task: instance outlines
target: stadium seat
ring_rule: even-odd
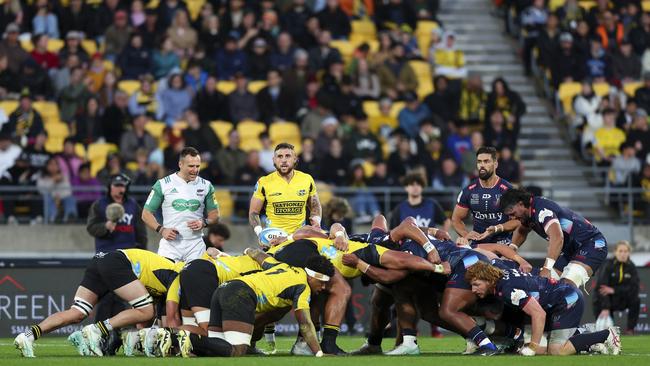
[[[234,209],[234,201],[231,192],[228,190],[217,189],[214,193],[214,197],[216,198],[219,205],[219,214],[221,218],[228,218],[233,215]]]
[[[580,2],[579,0],[579,5],[582,9],[583,8],[588,11],[589,10],[597,5],[597,2],[593,0],[588,1],[582,0]]]
[[[236,89],[236,85],[235,82],[231,81],[219,81],[218,83],[217,81],[216,89],[222,93],[226,95],[230,94],[232,92]]]
[[[578,82],[565,82],[559,85],[557,95],[562,105],[563,110],[565,114],[573,114],[573,99],[576,95],[580,93],[581,89],[581,84]]]
[[[602,83],[595,83],[594,82],[593,87],[595,94],[596,94],[602,97],[608,95],[610,90],[610,86],[609,84],[605,82],[600,82]]]
[[[69,129],[67,124],[59,122],[53,122],[49,123],[44,123],[44,127],[47,132],[48,140],[51,138],[61,138],[63,139],[69,136]]]
[[[96,176],[97,172],[105,166],[106,162],[107,155],[111,152],[119,151],[116,145],[109,143],[93,143],[88,146],[87,157],[91,164],[91,175]]]
[[[421,53],[423,57],[427,58],[428,50],[430,46],[431,38],[431,32],[439,27],[438,23],[434,21],[421,20],[417,22],[415,33],[414,33]]]
[[[65,41],[60,39],[54,39],[50,38],[49,40],[48,38],[47,50],[54,53],[58,53],[63,47],[65,45]]]
[[[382,115],[381,114],[378,101],[364,101],[362,105],[364,113],[370,118],[374,117]]]
[[[650,12],[650,1],[646,0],[643,0],[641,4],[644,12]]]
[[[339,51],[345,62],[349,61],[354,53],[355,49],[356,49],[355,45],[350,42],[346,40],[332,40],[329,45],[333,48],[335,48]]]
[[[414,71],[417,77],[418,81],[418,87],[416,93],[421,100],[427,95],[433,92],[434,88],[433,84],[432,73],[431,67],[429,63],[424,61],[409,61],[409,64]]]
[[[372,21],[368,20],[353,20],[351,23],[352,34],[361,35],[370,39],[377,39],[377,31],[375,25]]]
[[[125,92],[130,96],[137,91],[140,90],[140,81],[134,80],[123,80],[118,82],[118,89],[119,89]]]
[[[59,153],[63,151],[64,139],[65,138],[53,137],[48,136],[44,146],[46,151],[51,154],[55,154]]]
[[[548,3],[548,5],[549,9],[553,12],[564,5],[565,1],[566,0],[550,0]]]
[[[41,101],[34,101],[33,104],[33,108],[40,113],[43,120],[44,124],[53,123],[60,123],[60,118],[58,106],[55,102]]]
[[[182,131],[186,129],[188,127],[188,123],[185,121],[176,121],[172,126],[172,131],[173,135],[177,137],[181,137],[182,133]]]
[[[77,155],[78,156],[85,160],[87,159],[87,154],[86,147],[84,144],[80,143],[76,143],[75,146],[75,152]]]
[[[638,89],[643,86],[643,82],[632,82],[624,84],[623,89],[626,94],[632,98],[635,94],[637,89]]]
[[[264,123],[253,121],[242,121],[237,124],[237,130],[240,135],[241,142],[240,146],[242,150],[247,151],[256,149],[258,150],[262,148],[262,146],[258,135],[266,130],[266,126]]]
[[[274,122],[269,127],[269,136],[274,146],[275,145],[282,142],[286,142],[292,144],[296,148],[296,152],[299,153],[301,150],[301,134],[299,126],[295,123],[289,122]]]
[[[264,80],[257,80],[255,81],[251,81],[248,85],[248,91],[249,91],[253,94],[257,94],[260,90],[267,86],[267,82]]]
[[[207,0],[187,0],[185,1],[187,6],[189,15],[192,21],[196,21],[200,13],[201,9],[206,1]]]
[[[164,130],[166,126],[166,124],[162,122],[156,121],[150,121],[145,124],[145,130],[151,134],[155,139],[160,140],[163,136]]]
[[[81,45],[84,50],[92,57],[94,54],[98,52],[98,50],[97,45],[95,41],[91,39],[86,39],[81,41]]]
[[[393,117],[397,117],[402,109],[406,106],[406,103],[401,101],[397,102],[394,102],[392,106],[391,105],[390,116]]]
[[[112,61],[108,60],[104,60],[103,63],[104,68],[109,72],[114,71],[115,67],[114,63]]]
[[[228,135],[233,128],[234,127],[232,123],[227,121],[222,121],[219,120],[210,122],[210,126],[224,146],[228,145]]]
[[[388,116],[375,116],[373,117],[369,117],[368,119],[371,131],[376,134],[379,133],[383,126],[388,126],[391,130],[398,127],[398,121],[396,117]]]
[[[17,109],[18,105],[18,101],[12,100],[2,100],[4,101],[0,101],[0,107],[4,112],[7,116],[7,117]]]

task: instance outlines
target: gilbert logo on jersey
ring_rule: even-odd
[[[305,201],[284,201],[282,202],[276,202],[272,203],[273,209],[275,215],[297,215],[301,213],[305,204]]]

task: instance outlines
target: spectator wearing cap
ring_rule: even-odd
[[[612,58],[613,70],[613,76],[616,81],[622,84],[638,80],[641,76],[641,60],[633,51],[630,41],[624,40],[621,44],[617,52],[615,52]]]
[[[643,86],[636,90],[634,97],[637,103],[638,107],[646,111],[650,111],[650,72],[644,72],[643,77]]]
[[[214,161],[218,164],[220,172],[222,173],[223,178],[221,182],[216,182],[217,184],[230,185],[236,184],[237,178],[237,172],[245,165],[247,157],[246,153],[240,148],[241,139],[239,133],[236,129],[232,129],[228,135],[228,144],[218,152]]]
[[[611,52],[616,51],[621,44],[625,35],[625,31],[622,23],[619,22],[617,16],[608,10],[602,13],[601,24],[596,28],[595,33],[598,37],[604,49]]]
[[[117,60],[117,64],[122,71],[122,79],[127,80],[138,80],[140,76],[151,72],[152,66],[152,56],[149,49],[144,48],[141,35],[137,33],[132,33],[128,44],[124,47]]]
[[[327,154],[331,147],[331,140],[340,138],[340,125],[338,120],[333,116],[328,116],[322,120],[320,129],[315,140],[315,152],[316,156],[323,156]]]
[[[198,34],[191,26],[187,12],[184,10],[176,10],[171,26],[167,30],[167,35],[172,42],[173,47],[175,51],[184,58],[189,58],[192,54],[198,42]]]
[[[77,31],[72,30],[67,32],[64,45],[59,52],[59,59],[62,63],[66,61],[72,55],[78,56],[77,57],[80,65],[88,63],[90,61],[90,57],[81,45],[81,41],[83,37],[81,33]]]
[[[391,52],[389,58],[382,64],[378,66],[377,71],[379,78],[382,91],[388,96],[393,99],[399,99],[405,96],[405,92],[415,92],[418,86],[418,81],[414,71],[405,58],[404,46],[396,42],[391,48]]]
[[[59,29],[57,16],[52,11],[53,4],[46,0],[37,0],[35,5],[36,9],[35,15],[32,19],[32,27],[34,34],[47,34],[49,37],[57,39],[59,38]]]
[[[639,23],[631,29],[628,35],[628,38],[632,45],[635,53],[641,57],[646,49],[650,48],[650,13],[644,12],[641,16],[640,23]]]
[[[42,118],[39,112],[34,109],[32,103],[32,99],[30,95],[26,90],[21,95],[17,109],[10,114],[8,122],[2,125],[2,132],[7,134],[16,142],[23,147],[33,144],[35,137],[44,132],[44,126]]]
[[[372,163],[376,163],[383,160],[382,157],[382,146],[377,136],[370,131],[370,126],[366,116],[362,115],[356,120],[355,127],[346,140],[344,145],[346,153],[351,159],[360,159]]]
[[[29,58],[30,56],[21,46],[18,39],[20,28],[16,23],[10,23],[6,26],[2,41],[0,41],[0,54],[6,55],[8,59],[8,66],[11,71],[18,73],[23,62]]]
[[[256,98],[248,89],[248,81],[244,74],[240,72],[235,74],[234,79],[237,88],[227,96],[229,110],[233,123],[237,123],[244,120],[251,120],[255,121],[259,120],[260,115]]]
[[[261,37],[258,37],[253,40],[252,45],[247,55],[247,66],[248,68],[247,73],[251,80],[263,80],[267,78],[267,74],[271,68],[271,54],[267,43],[265,39]]]
[[[648,124],[648,116],[645,110],[641,109],[638,109],[635,116],[628,133],[626,142],[635,148],[637,157],[639,160],[644,161],[650,152],[650,128]]]
[[[560,35],[560,47],[554,52],[550,66],[553,80],[553,84],[555,88],[558,88],[561,83],[566,82],[583,80],[586,75],[586,64],[585,57],[574,46],[573,37],[570,33],[566,32]]]
[[[431,117],[431,112],[427,106],[419,101],[416,94],[413,92],[407,92],[404,96],[405,106],[399,113],[398,117],[399,125],[406,133],[410,138],[414,138],[418,135],[419,124],[421,120]]]
[[[260,112],[260,119],[267,124],[280,120],[285,121],[295,121],[297,112],[296,99],[292,92],[283,86],[281,74],[278,69],[273,69],[267,72],[267,86],[260,90],[256,96],[258,109]]]
[[[626,139],[625,133],[615,125],[616,113],[614,109],[608,108],[603,111],[603,126],[597,129],[594,134],[594,152],[595,158],[599,165],[609,166],[612,162],[614,157],[620,154],[620,146]]]
[[[318,45],[315,46],[309,49],[308,58],[309,59],[310,71],[315,72],[325,68],[333,62],[342,60],[340,52],[336,49],[329,46],[332,39],[331,32],[325,29],[318,34]]]
[[[34,60],[46,70],[54,69],[59,67],[59,58],[57,54],[50,52],[47,48],[49,37],[47,34],[39,34],[33,38],[34,49],[32,50],[31,55]]]
[[[332,34],[332,39],[347,39],[351,32],[351,26],[349,18],[343,11],[339,5],[339,0],[326,0],[326,7],[317,14],[319,22],[323,29],[328,29]]]
[[[119,10],[115,12],[113,24],[108,27],[104,33],[105,45],[105,58],[109,60],[115,60],[129,42],[130,36],[132,32],[132,28],[128,23],[128,18],[127,13],[123,10]]]
[[[200,123],[198,115],[196,111],[192,109],[187,109],[184,113],[183,118],[188,124],[187,128],[183,130],[182,135],[186,145],[194,147],[201,153],[201,160],[203,161],[210,162],[215,155],[222,148],[222,144],[217,136],[208,123]]]
[[[415,10],[411,2],[403,0],[394,0],[387,2],[378,2],[376,6],[376,23],[379,29],[389,29],[392,27],[398,26],[405,24],[409,25],[414,30],[416,26],[417,16]]]
[[[118,90],[116,93],[112,104],[106,108],[101,119],[101,127],[102,135],[108,143],[119,145],[122,133],[130,123],[130,117],[128,111],[128,95],[124,91]]]
[[[246,53],[238,48],[237,44],[237,40],[233,35],[229,35],[226,39],[223,48],[217,50],[215,56],[217,72],[218,77],[222,80],[232,80],[236,73],[240,72],[243,73],[247,71],[247,57]]]
[[[137,149],[144,149],[148,154],[157,148],[158,145],[156,140],[145,128],[146,124],[150,121],[149,117],[145,114],[141,114],[134,117],[132,124],[132,129],[123,133],[120,140],[120,151],[123,158],[128,162],[135,161],[136,153]]]

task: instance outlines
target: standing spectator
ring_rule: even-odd
[[[69,123],[73,121],[74,117],[83,107],[87,98],[88,98],[90,94],[84,79],[84,71],[81,67],[76,67],[71,70],[70,83],[60,91],[58,101],[59,99],[60,119]]]
[[[189,21],[187,12],[184,10],[176,10],[171,26],[167,30],[167,36],[171,41],[174,49],[177,54],[181,55],[182,58],[190,58],[198,42],[198,36],[196,31],[191,26]]]
[[[116,145],[120,144],[121,135],[130,122],[130,118],[127,107],[128,105],[128,95],[123,91],[119,90],[115,93],[115,97],[112,104],[107,108],[105,110],[101,119],[101,127],[102,135],[108,143],[112,143]]]
[[[182,135],[186,145],[194,147],[201,152],[201,160],[209,163],[216,154],[222,147],[221,141],[219,139],[208,123],[200,123],[197,113],[191,109],[187,109],[184,113],[184,119],[188,124],[187,128],[183,130]]]
[[[150,72],[152,67],[152,56],[150,50],[146,49],[143,44],[142,36],[137,33],[131,34],[129,44],[124,47],[117,60],[117,64],[122,71],[122,79],[127,80],[138,80],[140,76],[144,75]]]
[[[2,131],[9,134],[13,140],[23,147],[33,144],[35,137],[44,131],[43,121],[40,113],[33,108],[31,96],[27,93],[22,93],[20,97],[18,108],[10,114],[8,122],[2,125]]]
[[[266,174],[265,170],[260,166],[260,160],[259,151],[255,150],[252,150],[247,153],[246,160],[245,164],[237,171],[236,178],[236,183],[237,185],[249,187],[254,186],[258,179]]]
[[[115,12],[113,24],[108,27],[104,32],[105,44],[105,57],[109,60],[115,60],[122,51],[129,41],[130,36],[133,30],[128,23],[127,13],[123,10],[119,10]]]
[[[137,149],[144,149],[148,154],[157,148],[158,144],[154,137],[144,128],[149,121],[149,117],[144,114],[135,116],[132,123],[132,129],[123,133],[120,140],[120,151],[124,161],[131,162],[135,161],[136,153]]]
[[[52,38],[59,39],[59,33],[58,18],[52,11],[53,4],[46,0],[37,0],[35,6],[37,10],[32,20],[32,26],[34,34],[45,34]]]
[[[413,217],[418,227],[436,227],[448,231],[451,223],[440,204],[435,200],[431,198],[423,198],[423,190],[426,186],[426,179],[418,172],[408,173],[403,182],[404,189],[407,193],[407,200],[403,201],[397,205],[391,213],[390,224],[391,229],[397,227],[402,221],[408,217]]]
[[[318,176],[320,168],[320,161],[317,157],[315,153],[315,148],[314,139],[305,136],[302,140],[302,151],[300,155],[299,154],[298,164],[296,169],[312,176]]]
[[[488,97],[486,108],[486,116],[491,116],[494,110],[500,110],[505,118],[507,129],[512,131],[518,136],[520,125],[520,119],[526,112],[526,106],[522,99],[518,93],[510,89],[506,81],[502,78],[496,78],[492,84],[492,89]]]
[[[63,222],[67,222],[70,220],[78,217],[77,209],[75,200],[72,194],[70,182],[66,176],[62,173],[58,162],[55,158],[51,158],[47,163],[41,175],[37,180],[37,186],[44,199],[44,215],[46,223],[54,223],[59,215],[59,209],[63,209]]]
[[[621,44],[618,52],[614,53],[612,61],[613,67],[613,75],[614,79],[622,84],[638,80],[641,76],[641,60],[633,51],[631,43],[625,39]]]
[[[170,38],[166,37],[162,42],[159,50],[154,51],[152,61],[152,69],[154,77],[158,79],[168,76],[171,71],[180,67],[180,59],[173,49],[173,44]]]
[[[237,39],[230,34],[226,39],[223,48],[217,49],[215,56],[217,72],[218,77],[222,80],[229,80],[234,78],[237,73],[244,73],[247,69],[247,58],[245,52],[239,49],[237,45]]]
[[[232,129],[228,136],[228,145],[219,151],[216,156],[216,160],[223,175],[223,180],[220,184],[227,185],[232,185],[236,183],[237,179],[237,172],[246,164],[246,153],[239,147],[240,143],[240,136],[236,129]]]
[[[594,315],[598,320],[611,318],[614,311],[619,311],[628,310],[627,323],[625,334],[632,335],[637,324],[640,310],[639,287],[639,278],[635,264],[630,260],[631,248],[629,243],[625,240],[617,242],[615,247],[614,258],[608,259],[598,272],[596,283],[596,291],[593,298],[594,306]]]
[[[339,0],[326,0],[326,7],[317,14],[320,25],[331,32],[333,39],[347,39],[351,32],[351,25],[347,15],[342,10],[339,5]]]
[[[377,136],[370,131],[369,123],[366,117],[362,116],[363,117],[356,120],[356,127],[348,137],[345,144],[346,155],[352,159],[360,159],[372,163],[376,163],[382,160],[382,146]]]
[[[80,218],[87,218],[89,215],[89,211],[91,206],[94,201],[101,197],[100,189],[102,184],[96,178],[91,176],[90,163],[84,163],[79,166],[78,172],[75,177],[71,180],[71,184],[76,203],[77,203],[77,208]]]
[[[243,73],[236,73],[234,79],[235,79],[236,89],[228,95],[228,107],[233,123],[237,123],[243,120],[251,120],[255,121],[259,120],[260,114],[258,110],[256,98],[248,89],[248,81]]]
[[[609,166],[612,162],[614,157],[620,154],[619,147],[625,141],[626,137],[624,132],[620,129],[616,127],[615,122],[616,114],[615,110],[609,108],[603,111],[603,126],[595,131],[594,136],[594,153],[596,161],[603,165]]]
[[[216,89],[217,81],[216,77],[213,75],[209,75],[206,80],[205,84],[198,92],[196,96],[193,100],[192,109],[196,110],[202,124],[218,120],[230,120],[230,115],[228,107],[227,97],[222,93]]]
[[[404,96],[406,92],[415,92],[418,86],[418,81],[414,71],[405,58],[404,47],[402,44],[396,43],[391,48],[390,57],[382,64],[378,67],[377,71],[380,81],[382,91],[388,96],[393,99],[399,99]]]
[[[427,106],[419,101],[416,94],[413,92],[408,92],[404,95],[404,99],[406,106],[399,113],[398,117],[399,125],[407,134],[410,138],[414,138],[417,136],[420,122],[425,119],[431,117],[431,112]]]
[[[554,53],[551,59],[551,63],[550,67],[551,71],[553,84],[556,89],[560,84],[564,82],[578,81],[583,80],[586,75],[586,63],[585,58],[586,50],[584,53],[580,52],[574,44],[573,36],[569,32],[565,32],[560,35],[560,46]]]
[[[83,0],[70,0],[70,3],[68,7],[63,7],[60,12],[59,21],[59,26],[60,34],[68,34],[69,31],[77,31],[82,32],[90,36],[90,24],[92,16],[91,15],[91,10],[85,5]]]
[[[295,121],[297,108],[295,104],[295,96],[283,85],[281,75],[278,70],[274,69],[267,72],[267,86],[260,90],[256,96],[258,109],[260,112],[260,119],[267,124],[280,120],[285,121]]]
[[[505,146],[501,148],[497,167],[496,172],[497,175],[507,181],[513,184],[518,184],[521,182],[522,170],[520,163],[513,157],[512,151],[509,147]]]
[[[434,80],[435,91],[424,98],[423,102],[435,116],[439,117],[445,123],[452,123],[455,119],[459,102],[454,92],[449,88],[449,80],[444,76],[436,76]]]
[[[74,133],[75,142],[83,144],[87,146],[103,136],[102,123],[101,125],[102,117],[98,100],[96,96],[92,96],[87,99],[84,110],[78,114],[72,124]]]
[[[16,23],[9,23],[6,27],[2,41],[0,41],[0,54],[7,56],[9,69],[15,73],[18,73],[23,62],[31,56],[22,48],[18,39],[20,28]]]
[[[47,34],[37,34],[33,39],[34,48],[31,53],[32,58],[42,67],[47,70],[59,68],[59,60],[58,55],[48,50],[48,46],[49,38]]]
[[[521,22],[522,26],[525,30],[525,34],[522,54],[523,52],[523,60],[526,73],[529,76],[532,72],[532,52],[537,43],[538,38],[546,23],[547,23],[548,13],[546,9],[544,0],[534,0],[531,6],[525,9],[521,15]]]
[[[163,91],[160,95],[160,102],[158,108],[157,117],[168,125],[166,126],[171,126],[181,118],[183,112],[190,107],[192,99],[192,92],[186,85],[181,73],[172,73],[169,77],[168,88]]]
[[[334,138],[330,141],[329,150],[320,163],[320,171],[317,175],[318,179],[335,186],[343,186],[346,184],[348,167],[350,159],[344,155],[342,143],[339,138]]]
[[[59,166],[61,173],[69,180],[67,181],[73,182],[75,178],[78,178],[78,172],[80,167],[83,163],[83,159],[76,154],[75,147],[75,142],[73,138],[69,137],[64,140],[63,151],[55,157]]]

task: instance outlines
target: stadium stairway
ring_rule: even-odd
[[[554,121],[551,115],[551,108],[546,99],[538,96],[534,80],[525,76],[523,66],[517,54],[517,43],[503,32],[503,20],[493,15],[492,0],[443,0],[438,17],[446,30],[450,30],[456,33],[457,47],[465,52],[466,66],[470,72],[477,72],[482,75],[485,88],[490,91],[492,79],[500,76],[505,78],[511,88],[521,95],[527,106],[527,114],[523,116],[518,148],[520,157],[524,169],[523,186],[534,185],[544,188],[544,194],[596,221],[603,220],[610,220],[614,217],[611,211],[604,206],[602,199],[594,199],[594,193],[583,188],[591,186],[592,169],[575,160],[569,143],[562,132],[563,127]]]

